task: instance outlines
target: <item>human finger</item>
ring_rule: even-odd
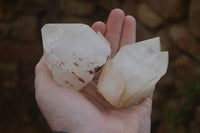
[[[134,17],[130,16],[126,16],[124,20],[123,26],[122,33],[120,41],[120,48],[125,45],[130,44],[135,42],[136,38],[136,19],[135,21]]]
[[[96,22],[91,26],[94,31],[97,32],[97,31],[101,32],[102,35],[104,35],[106,31],[106,26],[103,22],[99,21]]]
[[[105,36],[110,43],[111,47],[111,56],[110,56],[111,58],[114,57],[114,56],[117,52],[119,48],[119,44],[121,36],[122,28],[124,20],[125,14],[124,16],[124,12],[120,9],[115,9],[113,10],[112,10],[108,18],[107,24],[107,28]]]
[[[44,54],[38,63],[35,68],[35,87],[36,89],[38,88],[42,88],[40,87],[46,84],[47,83],[49,84],[53,83],[52,76],[50,71],[46,64]]]

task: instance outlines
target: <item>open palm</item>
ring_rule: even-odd
[[[146,98],[144,101],[137,105],[121,110],[116,109],[106,101],[98,91],[96,85],[94,81],[90,83],[84,88],[80,92],[67,88],[62,87],[58,85],[53,81],[52,76],[45,62],[45,58],[43,56],[36,67],[35,87],[36,89],[36,99],[40,109],[45,117],[51,128],[55,131],[67,131],[71,133],[150,133],[150,122],[151,110],[152,102],[151,97]],[[118,9],[114,9],[110,14],[108,21],[106,25],[101,22],[97,22],[91,27],[96,31],[100,31],[106,38],[110,42],[112,51],[111,54],[111,59],[116,54],[120,47],[135,42],[135,30],[136,22],[132,16],[125,16],[122,10]]]

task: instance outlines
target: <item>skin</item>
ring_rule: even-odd
[[[106,101],[98,91],[96,85],[94,81],[89,84],[79,92],[68,88],[64,88],[58,85],[53,81],[51,73],[46,64],[44,55],[36,66],[35,73],[36,73],[35,80],[35,94],[37,102],[39,107],[53,131],[66,131],[72,133],[138,133],[150,133],[151,119],[152,97],[150,96],[143,101],[137,105],[132,106],[125,109],[119,110],[115,108]],[[106,25],[102,22],[97,22],[92,25],[92,28],[96,31],[100,31],[106,38],[110,43],[112,51],[111,54],[111,59],[116,54],[120,47],[135,42],[136,27],[136,23],[135,19],[131,16],[126,16],[122,10],[118,9],[111,10],[108,20]]]

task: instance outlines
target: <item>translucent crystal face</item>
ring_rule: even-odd
[[[168,64],[168,52],[161,52],[160,47],[160,42],[159,38],[154,38],[140,42],[122,47],[114,58],[106,64],[98,82],[98,86],[99,90],[106,99],[113,105],[119,108],[127,107],[133,104],[136,104],[146,97],[152,93],[154,89],[156,84],[159,80],[166,72]]]
[[[52,71],[53,77],[56,82],[61,85],[67,87],[79,90],[85,86],[89,82],[93,79],[94,75],[94,71],[95,69],[104,65],[111,51],[108,41],[99,33],[94,32],[89,26],[82,24],[46,24],[42,29],[42,35],[44,50],[45,57],[47,62],[47,64]]]

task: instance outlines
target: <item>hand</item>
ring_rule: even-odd
[[[45,62],[45,58],[43,56],[36,67],[35,87],[36,89],[36,99],[39,107],[53,131],[66,131],[72,133],[149,133],[150,131],[152,99],[151,97],[146,98],[144,101],[137,105],[121,110],[117,110],[104,99],[98,91],[95,82],[92,82],[89,84],[79,92],[71,89],[62,87],[58,85],[53,81],[52,76]],[[120,47],[135,42],[136,23],[134,18],[131,16],[125,16],[123,11],[119,9],[114,9],[110,14],[106,25],[101,22],[97,22],[91,27],[96,31],[100,31],[107,39],[110,42],[112,51],[111,58],[116,54]]]

